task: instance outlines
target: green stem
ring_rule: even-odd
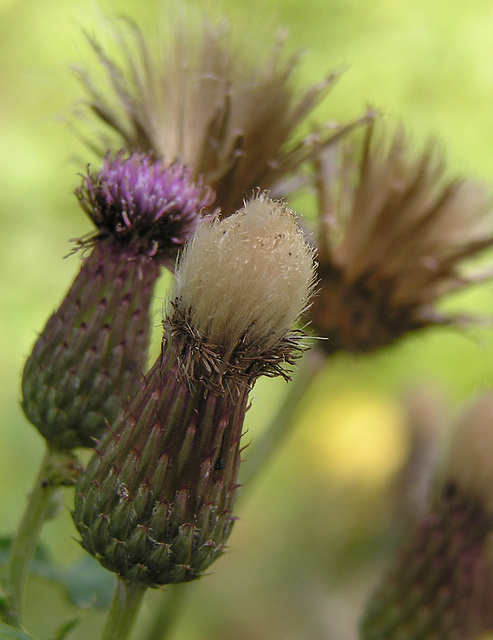
[[[152,621],[150,629],[145,635],[145,640],[165,640],[169,638],[183,608],[186,593],[188,593],[188,584],[177,584],[175,585],[170,585],[170,589],[166,593],[166,599],[160,599],[159,606]]]
[[[116,578],[115,588],[111,605],[102,634],[101,640],[126,640],[129,636],[138,613],[147,587],[141,583],[131,582],[119,577]]]
[[[23,608],[26,582],[31,563],[44,521],[51,515],[54,504],[57,500],[58,492],[55,486],[47,480],[57,454],[48,448],[43,459],[39,473],[31,493],[10,552],[6,578],[6,606],[2,614],[4,621],[13,626],[19,627]]]
[[[246,489],[259,474],[266,462],[289,434],[295,423],[294,418],[298,407],[304,397],[307,390],[320,371],[324,368],[328,357],[318,348],[314,347],[304,355],[296,375],[289,384],[289,390],[277,413],[270,424],[257,440],[249,451],[248,462],[243,465],[240,481],[243,486],[240,496],[244,495]]]

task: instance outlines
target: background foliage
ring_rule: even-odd
[[[411,390],[425,381],[434,396],[443,396],[449,416],[474,393],[493,385],[493,332],[479,327],[464,334],[443,329],[412,336],[392,348],[365,359],[340,356],[331,361],[303,406],[297,431],[241,503],[238,522],[230,540],[231,552],[214,566],[214,574],[185,588],[192,592],[176,634],[177,640],[200,639],[353,639],[360,607],[385,562],[386,553],[398,536],[393,485],[410,446],[403,400]],[[105,39],[103,16],[125,13],[151,29],[157,15],[176,9],[180,2],[128,0],[93,4],[79,0],[0,0],[0,192],[1,196],[0,273],[0,405],[3,409],[0,430],[0,536],[13,532],[41,457],[42,438],[26,423],[19,405],[20,372],[37,334],[66,291],[79,266],[77,256],[63,260],[70,250],[69,240],[90,229],[71,192],[79,182],[77,174],[91,158],[62,122],[82,93],[68,67],[93,62],[80,31],[80,26]],[[190,0],[189,6],[209,6],[212,16],[229,16],[241,37],[255,32],[251,52],[268,45],[273,32],[283,25],[289,29],[287,49],[306,49],[299,76],[300,87],[315,82],[335,66],[347,69],[332,95],[319,110],[320,118],[350,120],[370,103],[412,130],[418,144],[432,134],[447,151],[451,172],[477,176],[493,185],[493,8],[489,0],[375,0],[364,3],[351,0],[225,0],[208,3]],[[42,639],[77,613],[49,578],[40,576],[31,582],[29,628]],[[43,538],[48,553],[67,568],[82,559],[66,505],[60,518],[47,525]],[[287,388],[282,381],[267,380],[256,387],[246,438],[255,440]],[[493,285],[488,284],[445,303],[493,317]],[[82,640],[91,637],[104,616],[85,613],[70,637]],[[138,625],[143,630],[162,595],[152,592]],[[163,300],[156,298],[156,326]],[[310,201],[300,200],[300,207],[310,208]]]

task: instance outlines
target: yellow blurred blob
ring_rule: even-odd
[[[384,485],[401,467],[408,453],[409,441],[403,413],[399,406],[388,399],[377,396],[349,393],[314,407],[305,418],[311,422],[312,446],[313,456],[325,470],[330,479],[344,483],[364,485],[371,490]]]

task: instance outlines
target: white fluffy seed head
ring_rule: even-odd
[[[175,308],[189,320],[191,328],[204,340],[211,344],[233,349],[239,343],[257,345],[266,350],[274,346],[289,330],[292,324],[307,305],[313,290],[315,279],[314,251],[309,247],[293,213],[282,203],[260,195],[247,203],[236,213],[224,219],[202,224],[184,251],[176,269],[173,296]]]
[[[440,475],[440,486],[444,488],[453,484],[460,495],[467,496],[481,504],[487,514],[493,515],[493,393],[488,393],[480,397],[463,416],[452,435]]]

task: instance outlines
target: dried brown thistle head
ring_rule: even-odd
[[[79,68],[78,75],[88,95],[87,105],[104,129],[99,143],[88,142],[100,156],[109,148],[150,152],[159,157],[165,156],[168,162],[179,160],[192,168],[194,180],[201,176],[216,192],[216,203],[225,217],[237,210],[255,189],[270,190],[272,197],[285,197],[293,185],[284,179],[292,174],[318,150],[329,145],[361,122],[374,117],[370,112],[360,120],[343,127],[330,126],[303,137],[298,131],[300,125],[329,92],[340,74],[335,72],[304,92],[298,92],[293,80],[300,56],[283,57],[283,38],[279,37],[265,55],[233,42],[228,24],[217,26],[204,19],[197,26],[177,20],[169,29],[169,35],[152,43],[135,24],[114,30],[118,53],[111,55],[93,38],[88,39],[107,75],[107,86],[94,80],[92,74]]]
[[[321,345],[330,352],[342,350],[368,352],[392,343],[406,333],[426,326],[455,324],[462,318],[440,312],[435,306],[441,297],[482,279],[484,275],[464,275],[462,263],[493,244],[493,223],[489,198],[481,185],[466,179],[446,179],[442,157],[436,145],[430,144],[421,153],[412,153],[408,138],[401,127],[391,134],[377,133],[373,124],[368,127],[362,146],[343,147],[335,153],[321,155],[314,180],[320,213],[318,233],[320,292],[310,309],[310,319],[315,332],[327,338]]]

